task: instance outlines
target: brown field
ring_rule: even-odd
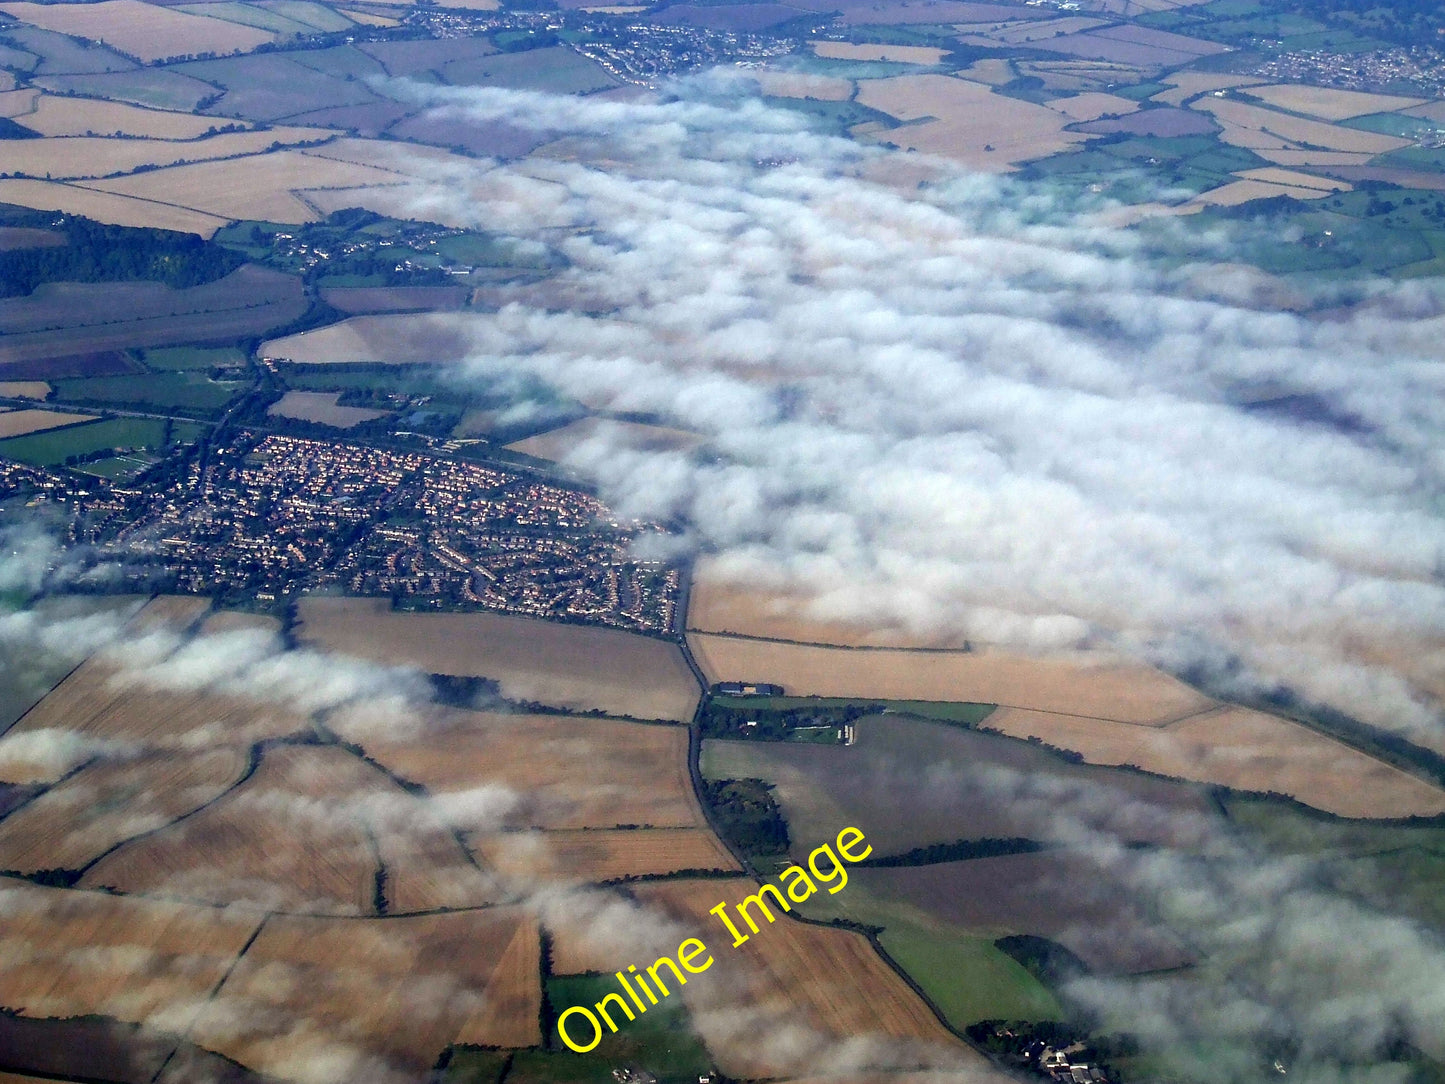
[[[26,89],[0,92],[0,116],[14,118],[30,112],[41,93],[38,89]]]
[[[260,917],[166,902],[112,897],[104,894],[45,888],[10,881],[0,894],[0,1005],[24,1007],[25,1015],[63,1017],[95,1013],[137,1023],[178,1011],[186,1015],[169,1017],[171,1024],[184,1026],[195,1006],[214,989],[257,926]]]
[[[356,9],[338,8],[338,11],[362,25],[392,27],[400,25],[398,20],[384,16]]]
[[[68,243],[65,235],[50,230],[27,227],[0,227],[0,251],[10,251],[27,249],[63,247]]]
[[[852,95],[853,84],[850,80],[834,77],[792,72],[763,70],[754,73],[762,95],[795,98],[806,98],[833,101],[845,101]]]
[[[318,329],[264,342],[259,349],[261,359],[285,360],[303,364],[332,364],[362,362],[386,364],[405,364],[460,361],[471,351],[465,322],[450,314],[423,313],[356,317]]]
[[[711,681],[740,680],[783,684],[788,694],[989,703],[1032,708],[1140,724],[1156,724],[1201,710],[1214,702],[1168,675],[1142,664],[1104,658],[1039,658],[992,651],[954,652],[854,649],[786,644],[704,634],[689,634],[688,640],[697,661]]]
[[[1353,186],[1347,182],[1311,174],[1280,168],[1267,168],[1239,171],[1236,175],[1242,179],[1263,181],[1286,186],[1327,191],[1351,191]]]
[[[873,43],[861,44],[833,41],[822,41],[814,44],[814,54],[824,58],[863,61],[886,61],[933,66],[939,64],[946,50],[932,47],[880,44]]]
[[[1048,108],[994,94],[984,85],[944,75],[919,75],[861,82],[857,101],[905,121],[937,118],[879,134],[878,138],[904,148],[930,152],[959,161],[969,168],[991,171],[1005,171],[1014,163],[1054,154],[1086,141],[1089,137],[1062,131],[1067,119]]]
[[[1101,92],[1084,92],[1072,97],[1055,99],[1046,103],[1048,107],[1064,114],[1073,121],[1080,122],[1094,121],[1106,116],[1128,114],[1137,111],[1139,107],[1138,102]]]
[[[1209,96],[1191,103],[1191,108],[1211,114],[1224,125],[1223,141],[1249,147],[1253,143],[1288,147],[1292,144],[1306,143],[1329,150],[1378,154],[1410,145],[1409,140],[1381,134],[1356,130],[1294,116],[1234,99]]]
[[[307,307],[300,279],[256,265],[245,265],[212,283],[176,290],[157,282],[106,283],[100,284],[46,283],[28,297],[0,300],[0,362],[25,362],[180,342],[254,335],[298,317]],[[46,377],[64,374],[48,371],[13,372],[15,377]]]
[[[498,829],[527,827],[554,829],[609,828],[627,824],[655,827],[707,827],[687,774],[687,729],[594,718],[437,710],[421,734],[396,736],[392,728],[378,728],[364,711],[343,709],[329,723],[344,739],[358,743],[375,760],[400,778],[425,786],[451,825],[474,835],[494,834]]]
[[[541,833],[502,833],[473,840],[474,846],[491,866],[510,877],[603,881],[629,876],[662,874],[688,870],[740,870],[735,860],[709,830],[692,828],[656,829],[556,831]]]
[[[386,416],[388,412],[363,408],[342,406],[337,403],[340,393],[293,391],[286,392],[282,398],[268,409],[268,415],[299,419],[344,429],[351,428],[363,422]]]
[[[336,1082],[366,1079],[420,1078],[461,1034],[482,1045],[503,1045],[525,1034],[529,1043],[539,1042],[540,987],[534,1001],[525,972],[540,976],[539,945],[535,935],[513,948],[521,931],[536,932],[530,920],[515,909],[497,908],[465,913],[366,920],[344,920],[294,916],[272,916],[196,1022],[191,1039],[272,1077]],[[507,1018],[487,1020],[489,988],[512,1009]]]
[[[48,4],[20,2],[0,3],[0,10],[26,23],[63,34],[101,41],[121,52],[146,62],[208,52],[222,54],[249,50],[276,38],[268,32],[196,15],[191,15],[135,0],[101,0],[93,4]]]
[[[450,310],[464,307],[470,291],[463,287],[436,286],[432,287],[345,287],[321,288],[322,299],[335,308],[349,314],[420,311]]]
[[[225,219],[256,219],[292,223],[314,221],[321,216],[293,193],[304,190],[391,184],[398,180],[395,174],[372,168],[307,155],[295,150],[282,150],[230,160],[181,165],[115,180],[90,182],[85,186],[94,190],[176,205]]]
[[[0,381],[0,396],[44,400],[52,390],[50,384],[44,381]]]
[[[204,598],[182,595],[160,595],[148,601],[133,620],[134,627],[142,630],[154,628],[180,628],[189,627],[210,610],[210,601]]]
[[[1375,155],[1368,153],[1360,153],[1286,149],[1282,148],[1256,148],[1253,152],[1260,157],[1284,167],[1298,166],[1315,167],[1338,166],[1359,166],[1369,162]]]
[[[1392,112],[1425,104],[1423,99],[1290,84],[1251,87],[1246,93],[1275,108],[1305,114],[1329,121],[1337,121],[1370,114]]]
[[[734,951],[709,910],[720,901],[736,902],[758,888],[749,877],[723,880],[684,880],[642,884],[633,890],[640,901],[658,907],[685,924],[715,950],[715,965],[705,976],[709,981],[694,980],[682,989],[699,1032],[726,1074],[746,1077],[767,1076],[802,1069],[779,1050],[769,1050],[767,1023],[800,1023],[839,1040],[868,1035],[925,1042],[964,1057],[964,1049],[860,935],[781,918]],[[739,1019],[735,1012],[745,1005],[766,1016]]]
[[[1068,16],[1064,17],[999,25],[978,24],[965,27],[966,33],[960,34],[960,40],[971,43],[996,45],[1000,44],[1017,45],[1068,34],[1078,33],[1104,24],[1104,20],[1086,16]]]
[[[1154,95],[1152,100],[1175,106],[1182,105],[1185,100],[1196,95],[1224,89],[1257,85],[1265,81],[1256,77],[1223,73],[1181,71],[1164,77],[1162,81],[1176,89]]]
[[[536,1046],[541,1040],[538,1022],[542,993],[539,960],[540,930],[535,918],[523,917],[512,939],[501,955],[483,993],[483,1006],[463,1026],[455,1041],[460,1044],[518,1047]]]
[[[1009,61],[1001,58],[990,58],[977,61],[971,65],[960,74],[971,80],[991,86],[999,86],[1012,81],[1018,77]]]
[[[1222,705],[1160,728],[1126,726],[1108,721],[1005,708],[992,714],[985,725],[1017,738],[1038,737],[1051,744],[1081,752],[1090,763],[1135,766],[1158,774],[1225,785],[1243,790],[1280,792],[1324,811],[1347,817],[1381,817],[1432,816],[1445,810],[1445,791],[1293,722],[1248,709]]]
[[[151,200],[120,196],[62,183],[27,179],[0,179],[0,201],[39,210],[51,210],[89,217],[107,224],[172,230],[193,233],[208,238],[227,222],[225,218]]]
[[[555,461],[563,460],[581,447],[590,444],[602,448],[622,448],[632,451],[661,452],[666,451],[687,452],[703,443],[703,438],[696,434],[679,429],[592,417],[588,417],[559,428],[506,445],[510,449],[540,459]]]
[[[37,409],[17,409],[0,414],[0,439],[96,420],[96,415],[68,413]]]
[[[142,893],[216,904],[243,904],[311,913],[357,915],[370,913],[377,860],[365,822],[341,807],[342,800],[390,794],[383,776],[353,756],[332,746],[281,746],[267,750],[258,769],[245,782],[197,814],[152,835],[124,845],[91,868],[81,882],[83,887],[110,887],[125,893]]]
[[[96,135],[109,136],[119,134],[146,139],[187,140],[203,137],[211,128],[234,122],[184,113],[149,109],[123,103],[86,98],[74,98],[45,94],[25,116],[24,125],[47,137]]]
[[[1298,200],[1318,199],[1330,194],[1330,189],[1318,187],[1306,187],[1268,183],[1262,180],[1240,180],[1204,192],[1187,202],[1223,206],[1236,206],[1253,200],[1281,196],[1288,196]]]
[[[0,822],[0,868],[28,873],[41,869],[80,869],[126,839],[155,830],[215,799],[239,779],[248,764],[241,750],[219,749],[189,757],[168,753],[88,766]]]
[[[1439,101],[1401,111],[1406,115],[1440,122],[1445,122],[1445,101]]]
[[[219,611],[205,618],[200,630],[205,634],[216,634],[235,631],[249,631],[256,630],[280,634],[283,625],[280,620],[271,616],[233,611]]]
[[[422,614],[393,613],[387,600],[313,597],[300,601],[298,635],[328,650],[395,665],[412,666],[429,673],[487,677],[499,682],[504,697],[579,710],[599,709],[610,714],[646,719],[690,720],[700,692],[676,645],[618,630],[562,624],[492,613]]]
[[[704,556],[695,565],[686,618],[687,629],[704,632],[729,632],[748,636],[840,646],[913,647],[965,649],[967,640],[959,634],[918,632],[896,627],[870,626],[824,615],[812,616],[811,599],[759,582],[759,577],[744,574],[730,575],[716,562]]]
[[[80,666],[12,728],[7,736],[46,730],[69,732],[88,738],[142,744],[155,749],[192,750],[221,745],[249,746],[254,741],[301,732],[309,727],[304,715],[251,699],[201,692],[179,692],[152,690],[115,679],[115,664],[96,656]]]

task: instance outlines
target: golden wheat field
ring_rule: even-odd
[[[852,93],[853,85],[851,80],[834,77],[795,72],[761,70],[754,73],[762,94],[768,96],[837,101],[846,101]]]
[[[1313,186],[1307,187],[1270,183],[1263,180],[1248,179],[1235,181],[1201,193],[1188,202],[1192,204],[1226,206],[1236,206],[1253,200],[1278,196],[1286,196],[1299,200],[1319,199],[1330,194],[1330,190]]]
[[[746,636],[844,646],[965,648],[967,643],[962,635],[946,632],[924,632],[847,620],[844,615],[857,610],[852,596],[842,599],[843,607],[836,615],[826,598],[818,601],[770,582],[765,573],[747,569],[728,570],[718,561],[707,556],[699,558],[694,568],[688,602],[687,628],[698,632],[730,632]]]
[[[485,677],[499,682],[503,697],[577,710],[597,709],[611,714],[643,719],[690,720],[700,692],[677,646],[661,640],[611,629],[566,624],[493,613],[426,614],[392,612],[387,600],[355,598],[306,598],[299,603],[297,636],[324,649],[391,665],[410,666],[431,673]]]
[[[542,996],[539,960],[540,928],[535,919],[528,916],[519,921],[510,942],[502,952],[482,994],[482,1006],[462,1026],[454,1041],[461,1044],[519,1047],[534,1046],[540,1042],[539,1011]]]
[[[19,409],[0,413],[0,439],[41,431],[82,422],[95,420],[96,415],[69,413],[37,409]]]
[[[1039,737],[1046,743],[1081,753],[1089,763],[1133,766],[1163,775],[1222,785],[1248,791],[1276,791],[1322,811],[1348,817],[1432,816],[1445,810],[1445,791],[1293,722],[1252,710],[1218,704],[1188,718],[1160,727],[1126,725],[1111,721],[1015,709],[1001,709],[990,715],[985,725],[1015,738]]]
[[[108,762],[100,761],[86,767],[0,820],[0,868],[27,873],[42,869],[79,869],[126,840],[158,829],[215,799],[238,780],[248,764],[241,750],[223,748],[191,756],[151,755]]]
[[[30,179],[9,178],[0,180],[0,201],[39,210],[59,211],[69,214],[82,215],[108,224],[171,230],[192,233],[208,238],[228,222],[226,218],[152,200],[112,194],[64,183]]]
[[[1182,71],[1164,77],[1161,81],[1175,89],[1154,95],[1152,100],[1175,106],[1181,105],[1188,99],[1197,95],[1237,87],[1247,87],[1264,83],[1263,78],[1225,73]]]
[[[1107,116],[1119,116],[1135,112],[1140,108],[1137,102],[1111,94],[1100,92],[1084,92],[1071,97],[1052,100],[1046,103],[1048,107],[1062,113],[1072,121],[1081,122],[1094,120]]]
[[[199,139],[218,126],[236,124],[249,128],[249,124],[228,119],[223,120],[186,113],[151,109],[125,103],[87,98],[74,98],[44,93],[24,115],[23,125],[45,136],[113,136],[118,134],[130,137],[163,140],[186,140]]]
[[[421,731],[394,735],[389,724],[379,725],[363,709],[341,709],[327,724],[397,776],[428,788],[452,825],[472,833],[487,834],[505,828],[610,828],[627,823],[660,827],[706,827],[686,767],[688,733],[685,728],[595,718],[438,710]]]
[[[453,314],[422,313],[381,316],[358,316],[314,330],[271,340],[261,344],[258,355],[264,359],[284,360],[302,364],[340,364],[362,362],[374,364],[406,364],[459,361],[467,355],[470,345],[465,322]]]
[[[51,391],[51,385],[44,381],[0,381],[0,396],[41,400],[47,398]]]
[[[1329,121],[1337,121],[1370,114],[1392,112],[1426,104],[1424,99],[1309,86],[1296,84],[1251,87],[1246,93],[1274,108],[1301,113]]]
[[[185,1015],[168,1017],[172,1024],[184,1024],[195,1007],[215,988],[258,925],[260,917],[168,902],[114,897],[100,893],[42,888],[20,882],[0,882],[0,1004],[23,1008],[26,1015],[62,1017],[98,1013],[129,1022],[143,1022],[180,1011]]]
[[[1190,107],[1212,115],[1225,127],[1220,139],[1241,146],[1286,146],[1304,144],[1325,150],[1379,154],[1411,145],[1409,140],[1387,135],[1347,128],[1325,122],[1295,116],[1230,98],[1207,96],[1192,103]]]
[[[711,681],[738,680],[781,684],[790,695],[975,702],[1017,706],[1138,723],[1156,723],[1201,710],[1213,702],[1170,676],[1139,663],[1082,657],[1032,657],[995,651],[953,652],[837,648],[772,642],[703,634],[689,634],[688,640],[698,662]]]
[[[261,131],[224,133],[189,141],[182,140],[72,136],[14,141],[22,145],[7,154],[6,164],[8,171],[62,180],[104,177],[113,174],[168,167],[183,162],[196,162],[262,153],[274,143],[295,143],[326,137],[331,134],[321,129],[280,128]],[[125,193],[151,198],[142,185],[142,190]]]
[[[877,134],[876,138],[907,149],[929,152],[958,161],[969,168],[995,172],[1008,170],[1016,163],[1057,153],[1088,140],[1087,136],[1063,131],[1070,119],[1046,107],[995,94],[988,86],[945,75],[917,75],[865,81],[860,84],[857,101],[910,124]]]
[[[275,39],[269,32],[202,16],[187,14],[137,0],[101,0],[82,4],[54,4],[18,2],[0,4],[0,11],[42,29],[103,42],[121,52],[147,62],[202,53],[222,54],[249,50]]]
[[[689,928],[713,950],[715,966],[682,988],[698,1030],[726,1073],[742,1076],[772,1076],[804,1068],[789,1062],[784,1050],[770,1044],[767,1027],[732,1010],[747,1008],[762,1011],[771,1024],[800,1024],[835,1039],[874,1036],[916,1041],[964,1056],[964,1049],[927,1007],[881,959],[862,935],[779,917],[734,951],[725,932],[708,910],[724,900],[731,905],[758,889],[750,878],[653,882],[635,887],[638,901],[660,909]]]
[[[689,870],[739,870],[737,862],[709,830],[692,828],[654,828],[650,829],[557,831],[526,833],[507,832],[473,839],[473,846],[491,867],[510,877],[604,881],[629,876],[654,875]]]
[[[384,1078],[390,1073],[425,1074],[444,1049],[465,1033],[476,1043],[499,1046],[526,1034],[529,1042],[538,1042],[539,1000],[532,1000],[528,977],[498,973],[500,966],[540,976],[539,946],[531,920],[514,908],[495,908],[453,914],[356,920],[273,915],[197,1021],[190,1038],[257,1071],[293,1079],[304,1066],[326,1066],[329,1080]],[[486,992],[496,979],[496,993],[510,1002],[520,1019],[486,1021]],[[518,950],[511,948],[522,930],[529,933]]]
[[[86,182],[86,187],[98,191],[170,204],[226,219],[255,219],[291,223],[313,221],[321,215],[293,193],[310,189],[339,188],[395,183],[399,178],[376,168],[314,157],[295,150],[285,149],[228,160],[181,165],[112,180]]]
[[[282,746],[269,749],[251,777],[205,809],[158,832],[122,846],[90,869],[80,884],[217,904],[241,903],[265,909],[276,908],[322,914],[363,914],[371,912],[378,861],[373,841],[359,809],[369,799],[389,796],[379,773],[339,748],[318,746]]]

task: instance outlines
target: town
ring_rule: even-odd
[[[619,522],[595,497],[482,464],[344,443],[243,433],[213,447],[207,462],[189,461],[178,485],[113,486],[98,479],[84,488],[50,483],[41,472],[20,468],[6,474],[7,490],[33,492],[32,504],[69,507],[71,540],[91,547],[93,561],[113,565],[122,588],[175,590],[274,604],[302,592],[324,590],[390,598],[405,609],[476,609],[601,624],[661,635],[672,629],[680,572],[631,553],[635,538],[661,529],[653,524]]]

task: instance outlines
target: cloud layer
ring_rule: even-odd
[[[808,133],[793,114],[766,109],[718,77],[682,88],[677,100],[627,104],[502,91],[424,90],[458,123],[501,120],[566,136],[555,161],[531,160],[433,191],[418,206],[559,247],[571,263],[547,296],[533,292],[476,322],[475,379],[538,377],[582,401],[609,409],[652,412],[710,436],[717,456],[586,446],[574,458],[627,513],[680,519],[739,576],[781,572],[817,600],[820,613],[1040,647],[1113,642],[1171,665],[1229,673],[1241,662],[1260,683],[1283,682],[1385,726],[1441,737],[1439,709],[1419,689],[1439,677],[1445,618],[1445,525],[1440,516],[1445,411],[1438,341],[1445,291],[1439,283],[1295,289],[1315,315],[1271,309],[1259,276],[1230,265],[1231,237],[1155,231],[1153,242],[1103,227],[1069,195],[1004,179],[959,176],[940,166],[924,191],[886,181],[916,174],[915,160]]]

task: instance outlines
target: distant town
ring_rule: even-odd
[[[600,624],[657,634],[671,630],[678,598],[680,572],[632,554],[632,542],[658,525],[621,523],[594,497],[484,465],[345,443],[243,433],[212,448],[208,462],[190,461],[177,484],[113,485],[98,479],[88,484],[16,464],[0,472],[0,494],[32,493],[30,504],[56,506],[68,512],[70,540],[89,547],[96,564],[114,563],[121,587],[227,594],[268,605],[314,589],[388,597],[405,609],[475,609]]]

